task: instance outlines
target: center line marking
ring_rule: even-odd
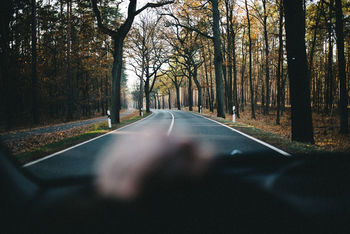
[[[172,120],[169,128],[167,132],[167,136],[169,136],[173,128],[174,124],[174,116],[169,110],[168,113],[172,116]]]

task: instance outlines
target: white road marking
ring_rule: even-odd
[[[147,117],[135,122],[124,126],[115,130],[111,131],[107,133],[91,139],[86,141],[70,147],[55,153],[49,155],[34,161],[28,163],[23,166],[23,167],[27,167],[38,163],[45,160],[53,157],[63,153],[72,149],[80,146],[98,139],[105,136],[121,130],[125,128],[138,123],[142,121],[147,119],[153,115],[153,112],[151,115],[147,116]]]
[[[211,119],[204,116],[193,113],[191,114],[193,114],[200,117],[207,119],[218,124],[227,128],[244,136],[271,149],[285,156],[290,156],[292,155],[288,153],[269,144],[265,142],[255,138],[251,136],[237,130],[233,128],[219,122]]]
[[[173,128],[174,124],[174,116],[170,111],[166,111],[170,114],[171,114],[172,118],[172,120],[169,128],[167,132],[167,136],[169,136]]]

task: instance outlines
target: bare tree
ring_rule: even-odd
[[[214,49],[214,59],[216,91],[216,95],[217,115],[219,117],[225,118],[225,100],[224,96],[223,75],[223,58],[221,45],[220,24],[220,15],[219,11],[218,0],[210,0],[211,4],[212,18],[212,36],[189,24],[191,22],[182,23],[173,13],[165,14],[171,17],[177,21],[172,25],[180,26],[188,30],[196,32],[200,35],[213,41]]]
[[[100,12],[97,5],[97,0],[91,0],[92,3],[92,7],[96,17],[98,26],[101,31],[102,32],[108,35],[112,38],[114,46],[113,57],[114,59],[112,67],[112,102],[111,113],[112,123],[120,123],[120,92],[121,86],[123,50],[123,44],[126,36],[130,30],[131,27],[136,16],[148,8],[155,8],[170,4],[174,2],[173,0],[169,1],[163,1],[156,3],[148,3],[139,9],[137,11],[137,0],[131,0],[129,1],[127,17],[123,23],[119,27],[117,26],[115,30],[110,29],[103,24]]]
[[[159,27],[158,23],[159,23],[160,18],[155,20],[149,19],[146,16],[141,19],[139,24],[137,24],[131,35],[130,40],[131,41],[128,50],[129,50],[128,54],[132,61],[130,64],[133,68],[135,73],[141,80],[141,84],[144,83],[144,89],[146,100],[146,111],[150,113],[150,93],[153,91],[154,85],[157,79],[161,74],[161,68],[163,64],[167,62],[168,59],[166,55],[167,51],[165,40],[163,40],[162,35],[158,33]]]
[[[181,110],[180,99],[180,88],[183,82],[183,75],[180,74],[179,70],[179,66],[177,62],[176,61],[173,65],[170,61],[169,64],[169,70],[170,74],[168,76],[171,80],[176,90],[176,101],[177,109],[180,110]]]

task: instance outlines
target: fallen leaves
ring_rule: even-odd
[[[4,142],[5,146],[9,149],[12,154],[17,154],[34,150],[45,145],[52,143],[57,142],[66,138],[73,137],[86,132],[92,129],[93,129],[95,124],[91,124],[93,125],[89,125],[80,127],[73,128],[71,129],[58,132],[48,133],[37,135],[22,139],[18,139],[10,141]]]
[[[107,125],[107,121],[102,123],[95,123],[69,129],[50,133],[46,133],[20,139],[11,140],[3,142],[3,143],[8,149],[12,154],[18,154],[35,150],[48,144],[58,142],[67,138],[69,138],[93,131],[102,125]],[[138,111],[134,111],[129,114],[121,117],[121,121],[131,119],[138,115]]]
[[[330,116],[319,113],[313,112],[313,119],[314,135],[315,145],[321,147],[324,151],[341,152],[350,153],[350,134],[344,135],[339,133],[340,128],[339,117],[336,115],[330,115]],[[243,123],[263,130],[269,132],[286,137],[291,139],[291,122],[290,111],[287,109],[281,117],[280,120],[280,125],[276,125],[276,110],[271,109],[269,115],[263,115],[261,110],[256,111],[256,119],[252,119],[250,110],[246,109],[244,112],[240,112],[240,118],[236,118],[237,123]],[[212,113],[205,109],[202,113],[215,117],[217,113]],[[232,116],[228,115],[226,118],[232,120]]]

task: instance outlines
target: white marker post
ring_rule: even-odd
[[[232,111],[233,109],[232,122],[235,123],[235,106],[233,106]]]
[[[143,117],[143,108],[141,106],[141,117]]]
[[[202,113],[202,106],[200,104],[200,111],[198,112]]]
[[[111,119],[111,117],[110,110],[107,110],[108,123],[108,127],[111,128],[112,128]]]

